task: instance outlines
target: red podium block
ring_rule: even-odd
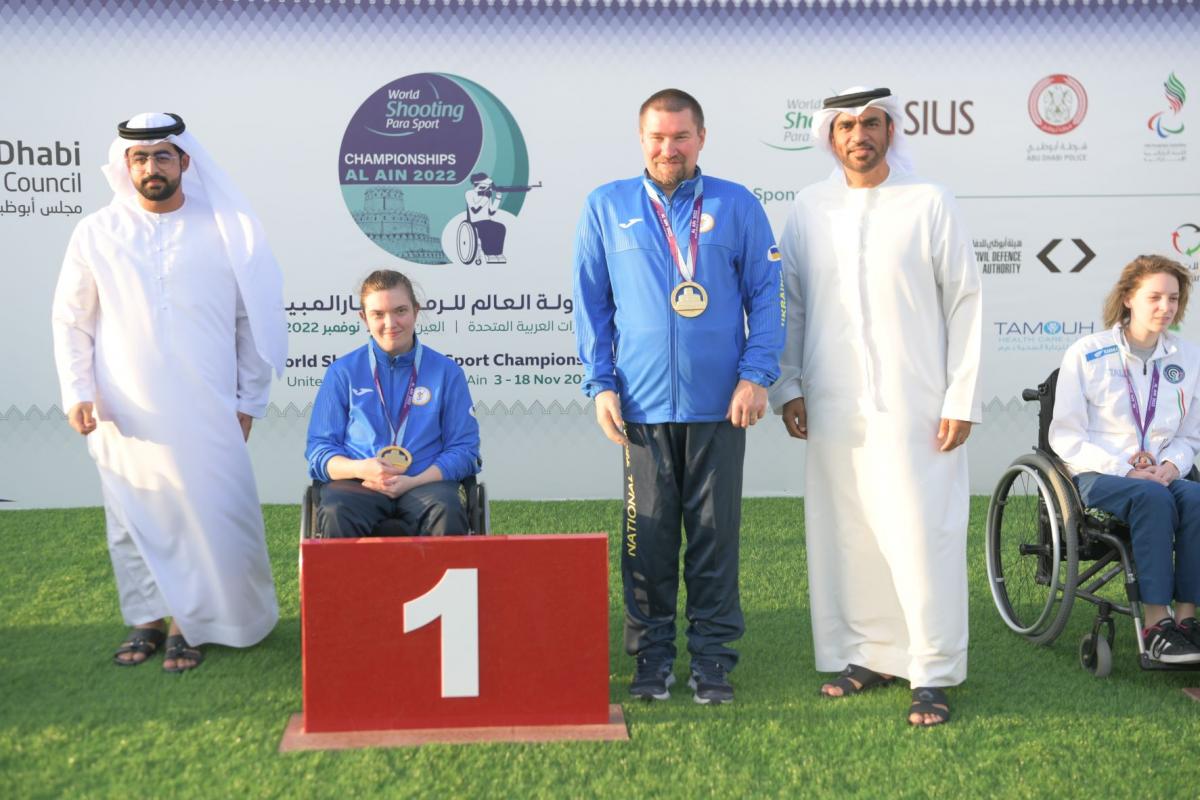
[[[357,737],[364,744],[412,744],[414,730],[444,732],[425,740],[467,741],[472,735],[450,735],[445,729],[489,729],[497,734],[478,738],[521,739],[520,730],[530,731],[529,741],[550,738],[555,727],[575,727],[577,736],[568,732],[561,738],[628,738],[619,709],[608,705],[608,596],[606,535],[599,534],[333,540],[304,540],[301,545],[301,576],[304,706],[301,726],[294,719],[280,749],[338,745],[326,734],[374,731],[408,732],[389,741],[375,736]],[[309,736],[308,744],[289,740]]]

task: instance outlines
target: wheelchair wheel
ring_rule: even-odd
[[[457,251],[460,262],[467,265],[476,260],[478,248],[478,237],[473,225],[467,219],[460,223],[457,232]]]
[[[1095,677],[1100,678],[1108,677],[1111,673],[1112,665],[1112,652],[1110,644],[1105,636],[1089,633],[1082,638],[1079,649],[1079,657],[1081,666]]]
[[[988,578],[995,604],[1006,626],[1036,644],[1051,644],[1066,626],[1075,597],[1078,573],[1077,537],[1079,512],[1065,480],[1046,456],[1036,452],[1017,458],[1003,474],[994,492],[988,509],[986,551]]]

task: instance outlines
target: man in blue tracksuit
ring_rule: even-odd
[[[744,186],[702,175],[696,164],[705,139],[703,112],[695,99],[681,90],[665,89],[650,97],[640,109],[639,126],[645,165],[644,175],[603,185],[589,195],[578,227],[574,264],[578,352],[585,366],[584,392],[595,401],[598,422],[608,438],[624,447],[624,495],[622,569],[626,611],[626,650],[638,658],[630,694],[645,699],[667,700],[672,685],[681,519],[687,534],[685,557],[690,681],[696,703],[732,702],[734,694],[727,677],[739,654],[727,645],[745,630],[738,592],[738,550],[745,429],[765,415],[768,386],[777,378],[786,325],[780,259],[763,209]]]

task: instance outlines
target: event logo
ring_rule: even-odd
[[[1173,384],[1178,384],[1185,378],[1185,372],[1183,368],[1176,364],[1168,364],[1163,371],[1163,375],[1167,381]]]
[[[1065,270],[1059,267],[1061,263],[1067,272],[1074,273],[1082,271],[1095,257],[1094,251],[1080,238],[1070,239],[1077,249],[1079,256],[1073,265],[1068,266],[1065,262],[1057,262],[1052,258],[1053,251],[1062,243],[1063,239],[1052,239],[1047,244],[1037,255],[1038,260],[1052,273],[1059,273]],[[1064,254],[1060,252],[1059,256],[1060,260]]]
[[[761,143],[773,149],[794,152],[812,150],[815,145],[812,129],[814,113],[821,108],[822,102],[821,98],[787,98],[781,126],[777,120],[772,125],[773,130],[768,140],[760,140]]]
[[[1044,78],[1033,87],[1028,99],[1028,110],[1033,123],[1044,132],[1055,135],[1061,135],[1073,130],[1079,126],[1086,115],[1088,103],[1086,93],[1082,84],[1074,78],[1065,74],[1054,74]]]
[[[906,135],[926,135],[934,133],[946,136],[953,135],[971,135],[975,130],[975,122],[971,114],[971,109],[974,104],[974,100],[952,100],[948,101],[930,100],[913,100],[906,103],[904,107],[906,119],[903,130]]]
[[[1177,120],[1181,113],[1186,97],[1186,88],[1173,72],[1163,84],[1169,109],[1153,114],[1148,121],[1148,128],[1160,138],[1164,139],[1183,132],[1185,127],[1182,121]],[[1177,122],[1177,127],[1171,126]]]
[[[503,264],[506,232],[513,226],[529,191],[542,185],[529,183],[529,164],[525,141],[514,118],[497,97],[480,85],[459,76],[439,73],[419,73],[396,79],[377,90],[360,106],[347,126],[339,153],[339,180],[347,207],[362,232],[384,250],[402,259],[419,264]]]

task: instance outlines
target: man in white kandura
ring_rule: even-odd
[[[139,665],[165,644],[164,670],[178,673],[197,667],[204,657],[198,646],[207,642],[245,648],[262,640],[274,627],[278,613],[259,502],[246,443],[252,421],[266,411],[272,368],[281,372],[287,355],[281,272],[247,203],[174,114],[147,113],[120,124],[103,171],[116,195],[109,205],[81,220],[71,237],[52,305],[55,354],[69,424],[85,437],[101,476],[108,540],[123,617],[133,628],[114,656],[117,665]]]
[[[771,389],[771,401],[792,437],[807,439],[805,514],[816,668],[843,673],[820,689],[825,696],[841,698],[906,677],[913,689],[908,721],[921,727],[946,722],[950,715],[944,688],[965,680],[968,635],[966,545],[969,500],[966,452],[960,448],[981,413],[977,384],[981,331],[981,287],[971,243],[949,191],[912,175],[899,125],[903,105],[886,89],[853,88],[827,100],[813,119],[816,141],[841,163],[831,177],[800,192],[781,238],[788,302],[788,333],[780,380]]]

